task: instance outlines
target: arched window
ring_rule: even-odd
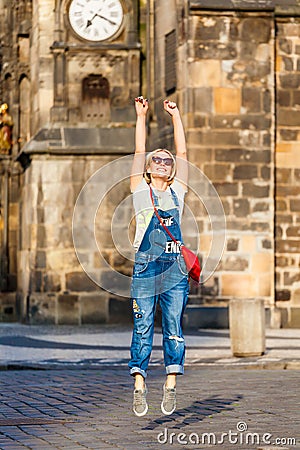
[[[3,96],[2,101],[4,101],[10,105],[14,104],[13,103],[13,98],[12,96],[14,91],[13,86],[12,76],[10,73],[6,73],[4,78],[3,89]]]
[[[27,77],[24,74],[20,79],[19,84],[20,100],[19,105],[20,103],[20,111],[19,136],[20,148],[29,140],[31,135],[30,130],[30,83]]]
[[[91,74],[82,80],[82,119],[89,122],[91,121],[101,123],[101,124],[109,122],[110,118],[110,105],[109,100],[110,92],[110,88],[108,80],[101,75]]]

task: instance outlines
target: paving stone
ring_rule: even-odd
[[[264,433],[271,433],[274,438],[299,437],[300,422],[299,411],[299,339],[299,330],[267,330],[267,353],[259,358],[245,359],[231,358],[228,330],[197,332],[186,337],[188,348],[186,374],[178,379],[178,410],[168,418],[161,413],[160,407],[164,374],[160,357],[154,358],[149,370],[148,387],[149,412],[145,417],[137,418],[132,411],[132,398],[133,380],[128,374],[126,362],[107,365],[98,360],[96,365],[69,364],[70,359],[75,360],[73,350],[69,352],[63,364],[56,370],[56,365],[50,362],[46,365],[37,365],[36,370],[30,370],[23,361],[18,363],[21,370],[0,371],[0,450],[28,448],[41,450],[56,449],[115,449],[132,450],[144,448],[156,450],[161,447],[157,437],[167,429],[168,438],[162,449],[194,448],[211,448],[212,444],[206,443],[199,445],[182,445],[177,442],[180,433],[202,437],[203,433],[214,433],[218,440],[223,433],[236,432],[238,423],[243,422],[248,428],[248,433],[258,433],[261,440]],[[101,328],[94,329],[84,328],[85,332],[78,336],[78,329],[52,327],[53,332],[49,334],[49,328],[38,327],[33,330],[30,326],[30,338],[38,335],[41,345],[43,336],[49,341],[59,344],[71,342],[88,346],[97,339],[98,353],[109,339],[119,349],[121,342],[129,342],[130,331],[117,334],[119,330],[108,331]],[[10,335],[11,343],[22,347],[22,339],[14,340],[16,331],[8,327],[5,331],[0,326],[0,338]],[[225,439],[221,450],[231,450],[235,446]],[[18,336],[25,337],[28,329],[16,325],[16,329],[23,330]],[[34,357],[36,350],[27,348],[29,357]],[[114,350],[114,361],[118,362],[120,351]],[[262,441],[250,448],[266,447]],[[290,450],[300,448],[300,442],[290,446]],[[238,448],[249,450],[247,445]],[[274,439],[267,447],[274,445]]]
[[[196,366],[187,368],[185,376],[178,379],[178,410],[169,417],[161,415],[160,406],[164,373],[161,367],[152,367],[149,372],[148,387],[149,414],[142,418],[138,418],[131,412],[132,398],[132,381],[122,368],[112,369],[107,368],[100,371],[89,370],[39,371],[38,377],[32,371],[12,372],[0,372],[0,385],[6,385],[10,382],[17,407],[20,397],[30,397],[32,381],[41,393],[45,388],[44,401],[39,401],[39,409],[35,411],[36,420],[42,417],[48,417],[50,423],[42,425],[21,424],[26,416],[16,409],[13,420],[20,418],[20,425],[4,426],[0,427],[0,449],[14,448],[51,449],[117,449],[132,450],[144,448],[158,450],[158,436],[168,440],[162,447],[167,449],[192,448],[200,448],[194,445],[182,445],[177,442],[184,434],[191,439],[197,435],[201,438],[206,433],[214,433],[218,440],[223,433],[237,433],[237,424],[242,423],[249,433],[259,434],[261,440],[264,433],[272,433],[274,438],[299,437],[299,392],[295,388],[299,382],[299,372],[295,370],[228,369]],[[85,379],[89,379],[89,388],[84,396],[85,401],[81,402],[82,408],[71,408],[73,399],[78,403],[78,392],[87,387],[83,384]],[[70,406],[69,422],[64,421],[66,414],[60,407],[63,396],[66,395],[66,407]],[[0,415],[5,407],[6,396],[10,399],[11,391],[1,391]],[[222,449],[233,448],[229,441],[224,441]],[[47,395],[51,396],[52,405],[50,409]],[[291,448],[300,448],[300,442]],[[212,447],[206,443],[201,448]],[[57,417],[52,424],[53,416]]]

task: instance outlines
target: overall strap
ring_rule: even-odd
[[[153,194],[151,186],[150,187],[150,192],[151,200],[153,205],[154,211],[160,223],[171,239],[176,243],[180,245],[180,244],[177,240],[168,229],[163,222],[162,218],[160,216],[154,203]]]
[[[158,198],[153,190],[149,184],[150,192],[151,200],[154,207],[158,208],[159,206]]]
[[[171,187],[170,185],[170,189],[174,203],[177,208],[181,207],[179,205],[179,203],[178,198],[176,193],[175,192]]]

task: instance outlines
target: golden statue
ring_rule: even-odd
[[[3,103],[0,107],[0,153],[3,154],[9,154],[12,147],[12,134],[13,122],[12,118],[8,113],[8,107],[7,103]]]

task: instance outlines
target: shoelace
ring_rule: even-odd
[[[170,399],[174,399],[176,395],[176,390],[172,388],[166,388],[165,391],[165,395],[166,393],[165,397]]]
[[[146,402],[144,391],[140,390],[135,390],[134,393],[134,402],[137,406],[141,405],[144,406]]]

